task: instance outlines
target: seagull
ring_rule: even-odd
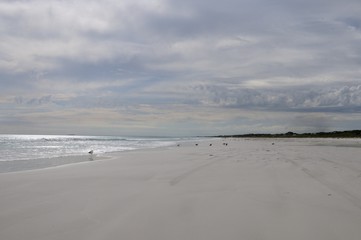
[[[93,154],[93,150],[92,150],[87,153],[92,154]]]

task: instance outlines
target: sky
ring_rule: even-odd
[[[361,0],[194,0],[104,0],[100,1],[88,0],[1,0],[0,8],[0,134],[50,134],[188,136],[253,133],[310,132],[361,129]]]

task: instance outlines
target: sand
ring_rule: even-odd
[[[0,174],[0,239],[9,240],[92,239],[153,240],[241,240],[287,240],[359,240],[361,236],[361,146],[359,140],[237,139],[219,140],[200,141],[198,147],[190,143],[172,147],[112,154],[109,159],[37,170]],[[228,141],[228,146],[222,145],[223,141]]]

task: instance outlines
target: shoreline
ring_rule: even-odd
[[[106,159],[106,156],[88,155],[74,155],[72,156],[64,156],[56,157],[42,158],[34,159],[18,160],[4,161],[0,161],[0,174],[1,174],[30,171],[60,167],[60,166],[69,165],[83,163],[94,161],[98,161]]]
[[[183,141],[167,146],[150,147],[127,150],[109,152],[97,154],[61,156],[43,158],[19,160],[0,161],[0,174],[25,172],[26,171],[33,171],[59,167],[63,166],[96,161],[112,160],[121,157],[121,155],[131,152],[139,152],[155,150],[159,150],[165,148],[173,148],[179,146],[185,146],[189,147],[194,145],[197,143],[204,143],[207,145],[214,142],[221,141],[275,141],[293,143],[291,142],[305,143],[309,146],[322,147],[340,147],[361,148],[361,139],[357,138],[294,138],[290,137],[288,138],[280,137],[282,138],[272,137],[273,138],[265,137],[241,137],[243,138],[235,137],[206,137],[198,140]]]
[[[25,159],[4,161],[0,161],[0,174],[18,172],[37,170],[58,167],[65,165],[69,165],[89,162],[106,160],[110,158],[115,155],[116,156],[122,153],[128,152],[139,151],[171,147],[178,144],[171,144],[173,145],[165,146],[149,147],[130,149],[125,150],[91,154],[75,155],[60,156],[30,159]]]
[[[19,239],[39,240],[56,239],[81,239],[94,240],[101,239],[176,240],[191,239],[203,240],[235,239],[284,240],[293,239],[297,240],[312,239],[324,240],[337,239],[358,240],[361,233],[361,162],[356,156],[361,156],[361,147],[330,146],[322,147],[312,145],[318,141],[297,140],[291,141],[272,139],[211,139],[202,141],[183,144],[179,147],[173,146],[116,153],[112,154],[104,161],[93,161],[88,164],[73,164],[33,171],[16,172],[9,174],[0,174],[0,238],[12,240]],[[227,140],[228,146],[222,145]]]
[[[265,137],[241,137],[243,138],[235,137],[206,137],[197,140],[183,141],[167,146],[150,147],[127,150],[110,152],[90,155],[80,155],[60,156],[44,158],[30,159],[20,160],[0,161],[0,174],[13,173],[46,169],[59,167],[69,165],[98,161],[110,160],[118,158],[123,154],[130,152],[138,152],[155,150],[159,150],[163,148],[171,148],[179,146],[192,146],[196,143],[205,143],[206,145],[213,142],[222,141],[272,141],[306,143],[310,146],[314,146],[323,147],[327,146],[332,147],[348,147],[361,148],[361,139],[357,138],[294,138],[290,137],[288,138],[280,137],[282,138],[272,137],[273,138]]]
[[[5,172],[18,171],[43,168],[79,162],[97,159],[107,153],[124,151],[173,145],[177,142],[184,140],[180,138],[159,138],[141,137],[137,138],[117,136],[119,137],[109,136],[76,136],[52,135],[0,135],[0,154],[0,172]],[[94,152],[94,155],[89,155],[88,151]]]

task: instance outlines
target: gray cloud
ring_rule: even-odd
[[[281,112],[298,114],[318,112],[352,114],[360,111],[361,102],[360,83],[361,47],[359,43],[361,38],[361,5],[358,0],[336,1],[323,0],[313,1],[262,0],[186,1],[155,0],[151,1],[65,1],[32,0],[28,1],[1,1],[0,6],[0,73],[1,93],[0,104],[4,104],[2,114],[7,116],[9,104],[16,109],[12,116],[20,116],[24,109],[42,107],[45,112],[73,109],[80,111],[91,108],[96,108],[117,111],[126,106],[130,108],[146,104],[156,113],[167,108],[168,115],[172,111],[181,111],[183,116],[177,115],[181,119],[194,118],[194,112],[220,111],[225,117],[224,122],[234,127],[245,120],[233,115],[234,110],[248,109],[247,116],[254,117],[252,111],[267,111],[277,115]],[[286,120],[305,126],[304,122],[287,119],[283,116],[272,122],[274,128],[268,125],[268,130],[276,129],[276,125],[285,125]],[[182,112],[178,106],[186,106],[195,110]],[[200,120],[195,118],[186,124],[177,123],[185,127]],[[177,121],[172,117],[169,125],[174,127]],[[229,127],[219,123],[220,131]],[[232,111],[228,116],[224,111]],[[104,118],[104,125],[108,124]]]
[[[192,90],[197,96],[207,96],[207,98],[203,98],[203,104],[223,107],[246,108],[261,108],[288,111],[318,111],[322,112],[337,111],[361,111],[361,85],[352,86],[330,87],[314,89],[303,88],[287,89],[242,89],[232,89],[222,86],[195,86]]]
[[[16,97],[15,96],[14,102],[17,104],[36,105],[40,105],[47,104],[52,102],[52,96],[50,95],[46,96],[43,96],[39,98],[24,99],[24,98],[20,96]]]

